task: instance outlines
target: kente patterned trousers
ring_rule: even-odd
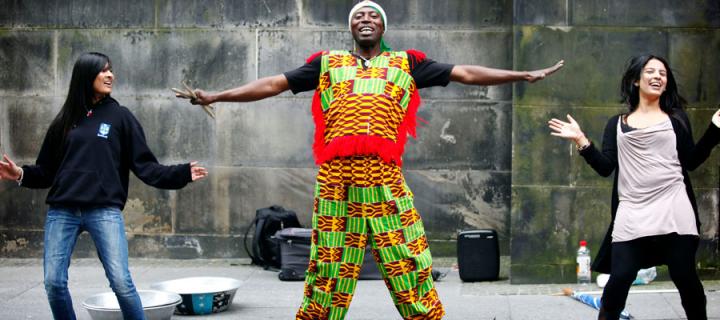
[[[441,319],[445,312],[436,292],[431,275],[432,260],[422,221],[413,204],[413,196],[406,184],[400,166],[389,164],[374,156],[358,156],[354,157],[337,158],[321,165],[316,181],[312,222],[313,231],[310,260],[306,275],[303,301],[295,319],[344,319],[350,305],[363,261],[366,244],[370,242],[373,254],[395,306],[404,319]]]

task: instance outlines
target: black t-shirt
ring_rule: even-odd
[[[408,55],[409,64],[411,75],[414,79],[418,89],[427,87],[438,86],[447,86],[450,80],[450,74],[454,65],[450,64],[440,63],[430,59],[425,59],[418,62],[413,55]],[[284,73],[289,83],[289,87],[294,94],[301,92],[313,90],[317,88],[319,80],[321,67],[321,56],[319,55],[310,62],[296,69]]]

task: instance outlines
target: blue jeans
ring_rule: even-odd
[[[54,319],[76,319],[72,304],[72,300],[67,286],[68,278],[68,270],[72,253],[78,237],[83,231],[87,231],[93,240],[98,254],[111,287],[116,296],[125,319],[145,319],[140,299],[132,280],[128,266],[128,250],[124,227],[124,221],[120,210],[112,207],[83,208],[75,207],[70,208],[53,206],[48,211],[45,225],[44,246],[44,284]]]

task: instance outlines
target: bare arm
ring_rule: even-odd
[[[542,79],[563,67],[565,61],[561,60],[554,65],[550,67],[543,69],[531,71],[519,71],[499,69],[490,68],[476,65],[456,65],[452,70],[450,76],[450,80],[470,85],[495,85],[518,81],[527,81],[531,83]]]
[[[213,93],[206,92],[202,90],[196,90],[197,99],[192,99],[190,102],[197,105],[208,105],[217,102],[247,102],[260,100],[277,95],[289,89],[289,83],[284,74],[271,76],[255,80],[236,88],[226,90],[221,92]]]

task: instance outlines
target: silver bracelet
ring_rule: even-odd
[[[24,170],[20,167],[19,170],[20,168],[20,175],[18,179],[15,181],[18,183],[19,187],[22,183],[23,178],[24,174]]]
[[[579,151],[583,151],[588,148],[589,148],[592,143],[589,141],[587,144],[580,146],[577,147],[578,152]]]

